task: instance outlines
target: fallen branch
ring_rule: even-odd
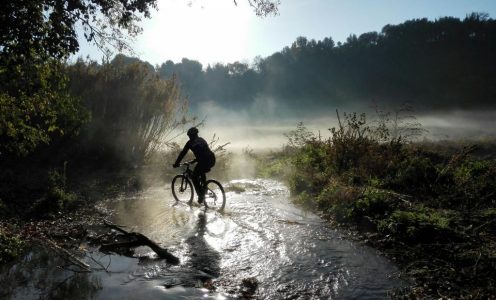
[[[124,248],[132,248],[140,246],[147,246],[151,248],[160,258],[165,259],[169,262],[173,264],[178,264],[180,259],[170,253],[165,249],[161,247],[147,237],[140,233],[129,232],[114,224],[104,221],[104,224],[108,227],[118,231],[123,234],[126,238],[130,238],[130,241],[102,245],[101,248],[102,251],[112,251],[113,249]]]
[[[73,264],[81,268],[85,272],[91,272],[91,266],[86,263],[67,250],[61,247],[54,242],[49,239],[45,239],[47,240],[44,240],[53,250]]]
[[[107,273],[110,273],[109,269],[111,262],[111,256],[107,256],[109,257],[109,262],[106,268],[104,265],[103,267],[102,263],[94,258],[93,257],[90,253],[88,256],[93,262],[94,262],[102,268],[99,270],[103,270]]]

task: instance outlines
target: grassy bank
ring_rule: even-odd
[[[399,263],[405,275],[415,279],[415,285],[409,290],[397,292],[396,297],[415,298],[439,298],[488,299],[496,294],[494,279],[496,275],[496,176],[495,143],[487,141],[481,144],[409,142],[401,135],[392,136],[387,126],[368,126],[364,116],[346,115],[339,128],[332,128],[330,138],[315,137],[300,124],[296,130],[288,134],[289,143],[282,152],[265,157],[259,172],[265,175],[282,175],[289,183],[292,194],[297,202],[313,208],[337,225],[352,229],[371,245],[379,249]],[[292,168],[284,167],[289,162]]]

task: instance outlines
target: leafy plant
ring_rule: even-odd
[[[437,211],[425,209],[418,209],[420,210],[406,211],[398,210],[393,212],[389,218],[381,221],[378,227],[379,231],[386,234],[392,234],[397,238],[412,243],[416,243],[421,242],[425,243],[442,242],[448,242],[459,239],[457,235],[450,227],[451,223],[451,217],[447,214],[440,211]]]
[[[9,232],[6,232],[0,228],[0,265],[1,265],[14,259],[20,255],[23,251],[25,247],[25,243],[23,241],[19,236],[10,234]]]
[[[74,204],[77,200],[77,196],[75,193],[68,191],[67,184],[67,178],[66,171],[67,165],[65,162],[62,173],[55,169],[48,171],[47,185],[43,195],[33,205],[31,213],[37,216],[45,216],[60,212]]]
[[[70,95],[66,87],[67,79],[64,75],[61,64],[53,61],[44,62],[37,60],[14,64],[9,60],[6,65],[0,66],[0,80],[2,84],[0,88],[0,152],[15,156],[25,156],[34,151],[39,145],[46,145],[55,138],[66,135],[74,135],[78,133],[81,125],[88,121],[88,113],[81,105],[78,98]]]

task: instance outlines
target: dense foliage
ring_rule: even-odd
[[[173,138],[172,131],[190,122],[185,115],[187,106],[180,93],[174,80],[161,80],[149,65],[138,60],[129,61],[118,55],[113,61],[102,65],[92,62],[80,61],[71,66],[51,59],[44,60],[32,58],[28,61],[8,60],[0,69],[0,217],[39,217],[52,215],[63,210],[81,205],[88,197],[77,196],[73,191],[76,179],[83,179],[93,172],[110,168],[114,170],[142,165],[149,157]]]
[[[187,104],[181,96],[174,80],[161,80],[152,67],[138,60],[129,61],[118,55],[113,61],[103,64],[81,61],[71,65],[56,64],[57,70],[41,69],[43,77],[38,81],[42,88],[49,90],[40,97],[32,97],[0,111],[0,122],[8,129],[2,136],[2,148],[0,182],[0,214],[41,216],[77,205],[77,196],[70,191],[70,182],[77,178],[83,178],[86,173],[106,169],[116,170],[143,165],[147,159],[171,140],[175,129],[181,130],[190,121],[186,116]],[[12,107],[23,107],[26,111],[15,112]],[[56,93],[49,89],[53,86],[61,88]],[[50,81],[54,74],[60,77]],[[63,85],[59,78],[64,78]],[[37,129],[29,131],[31,127]]]
[[[291,172],[286,172],[292,193],[298,201],[320,211],[325,216],[344,226],[351,226],[363,233],[371,245],[378,247],[390,255],[402,265],[406,274],[415,278],[418,282],[409,293],[418,298],[430,297],[480,299],[488,298],[496,292],[493,282],[496,260],[496,196],[496,164],[494,144],[491,152],[472,146],[452,148],[438,144],[412,143],[403,135],[395,136],[390,134],[399,126],[393,122],[387,121],[371,122],[365,115],[345,114],[337,128],[332,128],[330,137],[325,139],[312,134],[301,124],[293,131],[288,134],[289,143],[284,152],[282,160],[291,162],[293,166]],[[264,170],[278,165],[281,158],[264,163]],[[402,131],[408,133],[420,129],[404,127]]]
[[[0,101],[1,108],[0,129],[1,153],[24,155],[33,151],[41,144],[49,144],[56,133],[60,136],[77,132],[81,124],[88,119],[85,110],[81,108],[77,98],[70,95],[66,88],[67,79],[61,70],[63,63],[59,61],[78,51],[79,45],[76,26],[80,25],[85,31],[85,38],[101,46],[105,43],[123,43],[124,36],[121,30],[126,30],[132,35],[140,31],[136,25],[140,15],[150,16],[150,8],[155,7],[155,0],[119,1],[96,0],[78,1],[25,0],[21,1],[2,1],[0,8]]]
[[[24,156],[31,152],[41,144],[48,144],[53,138],[77,133],[81,124],[89,118],[85,109],[81,107],[78,99],[69,94],[65,87],[67,80],[62,70],[63,65],[55,61],[50,60],[46,62],[32,60],[21,64],[0,66],[0,152],[4,158],[9,155]]]
[[[159,69],[161,76],[168,78],[175,73],[195,110],[206,101],[214,101],[227,108],[249,108],[257,103],[258,98],[277,99],[281,114],[288,111],[325,110],[331,111],[336,107],[364,106],[374,100],[387,104],[411,103],[419,110],[431,109],[462,108],[474,109],[481,106],[494,108],[496,93],[496,61],[493,54],[496,50],[496,21],[483,14],[472,13],[462,20],[451,17],[444,17],[433,21],[425,19],[415,19],[396,25],[387,25],[379,32],[369,32],[358,36],[352,35],[343,43],[335,43],[331,37],[318,41],[300,37],[290,46],[265,58],[257,58],[252,65],[240,62],[203,66],[195,60],[185,59],[178,63],[168,61],[162,64]]]
[[[156,8],[156,0],[121,0],[117,1],[101,0],[74,0],[64,1],[42,0],[24,0],[20,1],[2,1],[0,8],[1,13],[0,22],[0,57],[9,57],[16,56],[25,58],[34,57],[43,57],[64,58],[78,51],[79,47],[78,35],[75,27],[79,25],[84,29],[86,40],[95,42],[101,46],[109,42],[122,43],[123,37],[121,30],[125,30],[133,36],[139,32],[137,24],[141,16],[149,17],[151,8]]]
[[[111,165],[118,167],[139,164],[163,143],[162,136],[182,117],[178,92],[174,80],[161,80],[144,64],[135,61],[134,65],[118,63],[118,59],[101,67],[93,63],[78,62],[75,66],[69,66],[62,60],[79,50],[77,26],[84,30],[86,40],[96,43],[100,47],[112,46],[119,49],[126,46],[126,36],[133,36],[139,32],[138,22],[141,16],[150,17],[150,12],[156,5],[156,0],[128,0],[112,1],[102,0],[62,1],[40,0],[24,0],[20,1],[3,1],[0,6],[0,215],[21,216],[40,216],[53,213],[74,204],[77,197],[70,190],[67,180],[78,165],[92,166],[98,169]],[[107,163],[95,164],[99,159]]]
[[[174,79],[168,80],[160,79],[152,68],[146,63],[139,61],[128,61],[122,56],[117,56],[112,62],[102,65],[80,61],[68,67],[68,72],[71,79],[71,91],[82,98],[84,105],[91,111],[92,121],[84,127],[81,137],[76,144],[79,152],[90,157],[101,164],[110,164],[114,161],[131,165],[140,165],[155,152],[169,142],[174,131],[188,122],[185,116],[187,109],[187,103],[181,96]]]

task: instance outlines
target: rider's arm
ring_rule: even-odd
[[[182,150],[179,154],[177,158],[175,164],[174,162],[174,166],[179,166],[179,165],[181,161],[187,153],[190,148],[189,142],[188,141]]]

